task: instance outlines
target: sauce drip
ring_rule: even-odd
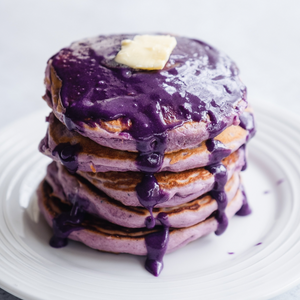
[[[239,126],[248,131],[248,134],[246,138],[246,143],[255,135],[256,131],[255,123],[253,114],[250,112],[244,112],[240,115],[239,120],[240,118],[240,122]],[[246,147],[246,144],[245,144],[240,147],[241,148],[244,150],[245,156],[244,166],[242,167],[241,171],[243,171],[247,169]]]
[[[209,160],[209,164],[214,164],[212,163],[220,162],[221,160],[231,154],[231,150],[226,148],[225,146],[221,141],[213,139],[209,139],[205,142],[206,144],[207,149],[210,153]]]
[[[148,271],[155,276],[159,276],[163,268],[163,258],[166,251],[169,239],[169,231],[170,225],[168,219],[167,213],[159,213],[156,219],[161,222],[160,230],[156,232],[148,234],[145,238],[145,240],[147,251],[147,258],[145,263],[145,267],[147,271]]]
[[[255,123],[254,121],[254,117],[252,113],[250,112],[244,112],[240,115],[239,120],[240,118],[240,124],[238,125],[249,132],[246,140],[247,142],[255,135],[256,131]]]
[[[57,217],[53,219],[53,235],[49,242],[50,246],[54,247],[55,248],[60,248],[64,247],[68,244],[68,240],[67,237],[74,231],[82,229],[80,225],[84,218],[84,212],[80,210],[79,206],[76,203],[69,212],[62,213]]]
[[[168,200],[168,194],[161,190],[157,181],[154,174],[160,170],[163,161],[165,148],[165,142],[166,138],[165,135],[157,135],[148,140],[142,141],[137,141],[137,148],[139,151],[138,157],[136,163],[138,167],[143,174],[142,180],[136,187],[136,191],[140,204],[150,211],[150,217],[146,218],[145,223],[148,228],[153,228],[155,225],[155,220],[153,217],[152,211],[154,206],[160,203],[162,203]]]
[[[145,173],[142,180],[136,187],[136,190],[138,198],[142,206],[149,210],[150,214],[150,217],[147,217],[145,221],[147,228],[153,228],[155,225],[155,220],[153,217],[152,211],[154,206],[160,203],[165,202],[168,198],[166,193],[160,189],[159,185],[154,175],[153,174],[149,174]]]
[[[77,155],[81,148],[79,144],[73,145],[69,143],[61,143],[56,146],[52,153],[52,155],[54,155],[58,154],[60,160],[63,165],[67,168],[70,173],[74,173],[77,171],[78,167],[78,159]]]
[[[225,166],[220,162],[204,167],[212,174],[213,174],[215,178],[215,182],[212,190],[209,192],[213,199],[217,200],[218,207],[215,218],[218,222],[218,227],[216,231],[215,232],[216,235],[221,235],[226,229],[228,225],[228,220],[225,211],[227,204],[227,196],[225,192],[224,187],[227,181],[227,170]]]
[[[235,214],[241,216],[246,216],[250,214],[252,213],[250,212],[252,212],[247,200],[247,196],[245,192],[244,188],[241,184],[240,189],[241,190],[243,197],[243,202],[242,206],[238,212]]]
[[[244,164],[241,170],[242,171],[246,170],[247,168],[248,162],[247,164],[247,159],[246,154],[247,156],[246,148],[246,144],[244,144],[239,148],[243,150],[244,154]]]
[[[81,224],[85,217],[85,211],[89,203],[87,200],[83,199],[76,195],[69,195],[68,198],[72,204],[72,208],[68,211],[62,213],[53,219],[53,235],[49,243],[51,247],[57,248],[61,248],[67,246],[68,242],[68,236],[74,231],[80,230],[83,228]]]

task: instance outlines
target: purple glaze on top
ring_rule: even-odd
[[[235,253],[233,252],[228,252],[229,255],[233,255]]]
[[[221,163],[218,163],[205,167],[210,173],[214,175],[215,179],[215,182],[212,190],[209,192],[213,199],[217,200],[218,207],[215,218],[218,222],[218,227],[216,231],[215,232],[216,235],[221,235],[226,229],[228,225],[228,221],[227,217],[225,213],[225,209],[227,205],[227,196],[224,190],[224,187],[227,181],[227,170],[225,166]]]
[[[169,230],[170,224],[168,220],[168,217],[166,213],[159,213],[156,219],[162,224],[162,228],[159,231],[149,234],[145,237],[145,241],[147,250],[147,258],[145,263],[145,267],[147,271],[148,271],[155,276],[159,276],[163,268],[163,258],[167,248],[169,237]]]
[[[263,242],[258,242],[260,243],[255,244],[255,246],[261,245],[262,243]]]
[[[239,70],[229,57],[203,42],[182,37],[176,37],[177,45],[173,51],[165,68],[157,71],[138,71],[127,66],[116,63],[114,59],[121,47],[121,40],[126,39],[132,39],[135,35],[113,35],[109,36],[101,36],[76,42],[69,47],[61,50],[51,58],[53,67],[63,84],[60,93],[62,104],[65,109],[65,117],[67,128],[80,130],[82,121],[92,126],[100,120],[108,121],[123,118],[125,122],[129,118],[133,124],[127,131],[138,141],[145,141],[150,150],[153,136],[158,138],[168,130],[190,120],[196,121],[207,120],[207,114],[212,122],[207,128],[212,138],[217,135],[226,127],[222,119],[232,114],[239,99],[246,99],[246,88],[238,78]],[[171,123],[164,120],[170,116],[175,117],[176,121]]]

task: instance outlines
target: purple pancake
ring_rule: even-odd
[[[64,163],[64,161],[61,157],[61,152],[55,150],[61,145],[80,146],[77,152],[77,162],[78,166],[77,170],[85,172],[130,171],[140,171],[136,162],[138,154],[135,152],[121,151],[102,146],[74,131],[70,131],[51,113],[49,117],[49,127],[45,138],[41,141],[39,149],[44,154],[56,161]],[[221,142],[224,146],[221,150],[214,153],[209,152],[206,141],[193,148],[170,152],[165,153],[160,171],[164,171],[179,172],[193,168],[199,168],[213,163],[235,151],[246,142],[249,132],[239,126],[230,126],[214,138],[214,142]]]
[[[182,204],[190,201],[213,189],[217,178],[205,168],[196,168],[177,173],[169,172],[161,172],[154,175],[160,187],[165,196],[164,202],[158,204],[154,207],[170,207]],[[143,176],[142,172],[107,172],[103,173],[81,172],[76,172],[86,179],[91,183],[110,197],[119,201],[127,206],[142,206],[138,197],[136,189],[137,184],[142,180]],[[222,160],[222,162],[227,169],[228,177],[230,179],[234,172],[239,172],[245,164],[245,154],[244,149],[241,148]],[[59,168],[63,167],[59,164],[57,164]]]
[[[81,242],[94,249],[107,252],[120,253],[128,253],[136,255],[147,255],[147,236],[163,229],[160,227],[155,227],[155,229],[139,228],[128,228],[116,225],[100,218],[96,218],[91,215],[86,215],[79,224],[74,225],[70,224],[68,229],[70,230],[69,238]],[[213,214],[205,220],[192,226],[178,229],[170,228],[169,237],[166,249],[166,254],[184,246],[190,242],[216,230],[219,225]],[[70,205],[65,204],[58,198],[51,196],[52,189],[46,181],[43,181],[38,188],[38,198],[40,210],[51,227],[53,226],[53,219],[62,214],[70,210]],[[244,195],[239,189],[234,198],[228,204],[226,208],[226,216],[230,219],[235,213],[239,211],[243,203]]]
[[[126,206],[106,195],[80,176],[76,174],[71,174],[63,167],[58,168],[54,162],[48,166],[46,180],[51,187],[53,191],[51,195],[59,198],[64,202],[72,204],[74,201],[74,197],[83,205],[88,213],[107,220],[112,223],[125,227],[132,228],[140,228],[145,227],[145,220],[149,215],[149,211],[142,207]],[[217,209],[217,203],[208,193],[198,198],[187,203],[167,208],[153,208],[153,215],[156,220],[156,225],[160,225],[157,217],[160,213],[164,213],[168,218],[170,226],[175,228],[188,227],[205,220],[209,216]],[[236,193],[240,184],[239,173],[235,172],[225,185],[225,191],[229,202],[232,200]]]

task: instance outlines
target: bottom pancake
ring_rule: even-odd
[[[163,235],[165,227],[161,226],[157,226],[153,229],[141,228],[129,228],[116,225],[107,221],[85,213],[81,220],[76,224],[66,222],[64,234],[73,240],[81,242],[90,247],[101,251],[117,253],[127,253],[137,255],[149,255],[149,242],[155,233]],[[219,224],[212,213],[207,219],[192,226],[178,229],[172,228],[169,229],[168,242],[164,251],[169,253],[184,246],[190,242],[217,230]],[[52,196],[52,187],[44,180],[40,185],[38,189],[38,200],[40,209],[48,223],[52,227],[59,217],[69,214],[72,208],[71,205],[62,202],[59,198]],[[228,204],[225,211],[226,215],[229,219],[239,211],[245,201],[245,194],[241,185],[233,199]]]

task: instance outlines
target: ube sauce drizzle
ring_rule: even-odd
[[[69,195],[68,198],[72,204],[72,207],[69,212],[62,213],[57,217],[53,219],[53,235],[49,242],[50,246],[56,248],[60,248],[65,247],[68,243],[68,236],[74,231],[81,230],[82,228],[81,224],[84,219],[85,215],[85,211],[87,207],[88,203],[86,200],[81,198],[76,195]]]
[[[240,118],[240,122],[239,126],[248,131],[248,134],[246,139],[246,143],[256,134],[256,130],[254,118],[253,114],[250,112],[244,112],[240,115],[239,120]],[[246,148],[246,144],[245,144],[240,147],[240,148],[244,149],[245,155],[245,161],[241,171],[247,170]]]
[[[231,154],[231,150],[226,148],[225,146],[221,141],[212,139],[208,139],[206,142],[206,145],[207,149],[210,153],[209,160],[209,164],[213,164],[217,162],[220,162],[221,160]]]
[[[65,123],[70,130],[82,131],[84,123],[94,127],[100,120],[107,121],[119,119],[127,124],[130,119],[131,125],[126,131],[136,140],[139,155],[136,163],[140,171],[144,173],[142,181],[137,185],[136,190],[141,204],[149,210],[151,216],[146,221],[147,228],[154,228],[155,222],[151,212],[154,206],[167,200],[166,194],[160,189],[154,174],[160,170],[163,160],[167,139],[167,131],[188,121],[206,121],[209,138],[217,136],[227,125],[226,120],[230,119],[233,113],[238,114],[237,102],[241,99],[246,101],[246,89],[238,77],[239,72],[237,67],[227,56],[201,41],[176,36],[177,45],[173,51],[164,69],[159,71],[138,71],[117,63],[113,60],[120,49],[121,41],[125,39],[132,39],[135,35],[114,35],[112,36],[101,36],[73,43],[69,48],[65,48],[51,58],[51,63],[62,82],[60,93],[61,102],[65,110],[64,115]],[[221,207],[222,198],[224,193],[221,187],[215,190],[220,207],[218,220],[220,224],[218,232],[222,231],[225,223]],[[76,171],[75,158],[70,165],[69,160],[60,155],[62,162],[69,165],[71,170]],[[168,241],[168,226],[164,226],[164,233],[158,241]],[[150,234],[146,239],[148,251],[155,243]],[[221,148],[213,153],[215,161],[225,153]],[[224,176],[218,171],[211,167],[217,178]],[[164,252],[160,251],[156,260],[160,261]],[[49,85],[46,94],[46,98],[51,96]],[[217,169],[222,171],[222,166],[218,165]],[[218,179],[216,186],[222,181]]]
[[[52,153],[52,155],[54,155],[58,154],[60,160],[63,165],[68,169],[70,173],[74,173],[77,171],[78,167],[78,159],[77,155],[81,148],[79,144],[72,145],[69,143],[61,143],[56,146]]]
[[[240,186],[240,189],[242,193],[243,197],[243,202],[242,206],[238,212],[235,214],[241,216],[246,216],[250,214],[252,213],[250,212],[252,212],[247,200],[247,197],[243,186]]]
[[[216,235],[221,235],[226,229],[228,225],[228,220],[225,211],[227,204],[227,196],[225,192],[224,187],[227,181],[227,170],[225,166],[220,162],[205,167],[210,173],[214,175],[215,179],[215,182],[212,190],[209,192],[213,199],[217,200],[218,207],[215,217],[218,223],[218,227],[216,231],[215,232]]]
[[[155,276],[159,276],[163,268],[163,258],[167,248],[169,237],[169,231],[170,225],[168,219],[167,213],[159,213],[156,219],[160,222],[162,226],[158,232],[151,233],[146,236],[145,240],[147,251],[147,258],[145,263],[145,267],[147,271],[148,271]]]
[[[240,122],[239,126],[248,131],[249,133],[247,137],[247,141],[249,140],[255,135],[256,131],[255,123],[253,114],[250,112],[244,112],[239,116]]]

